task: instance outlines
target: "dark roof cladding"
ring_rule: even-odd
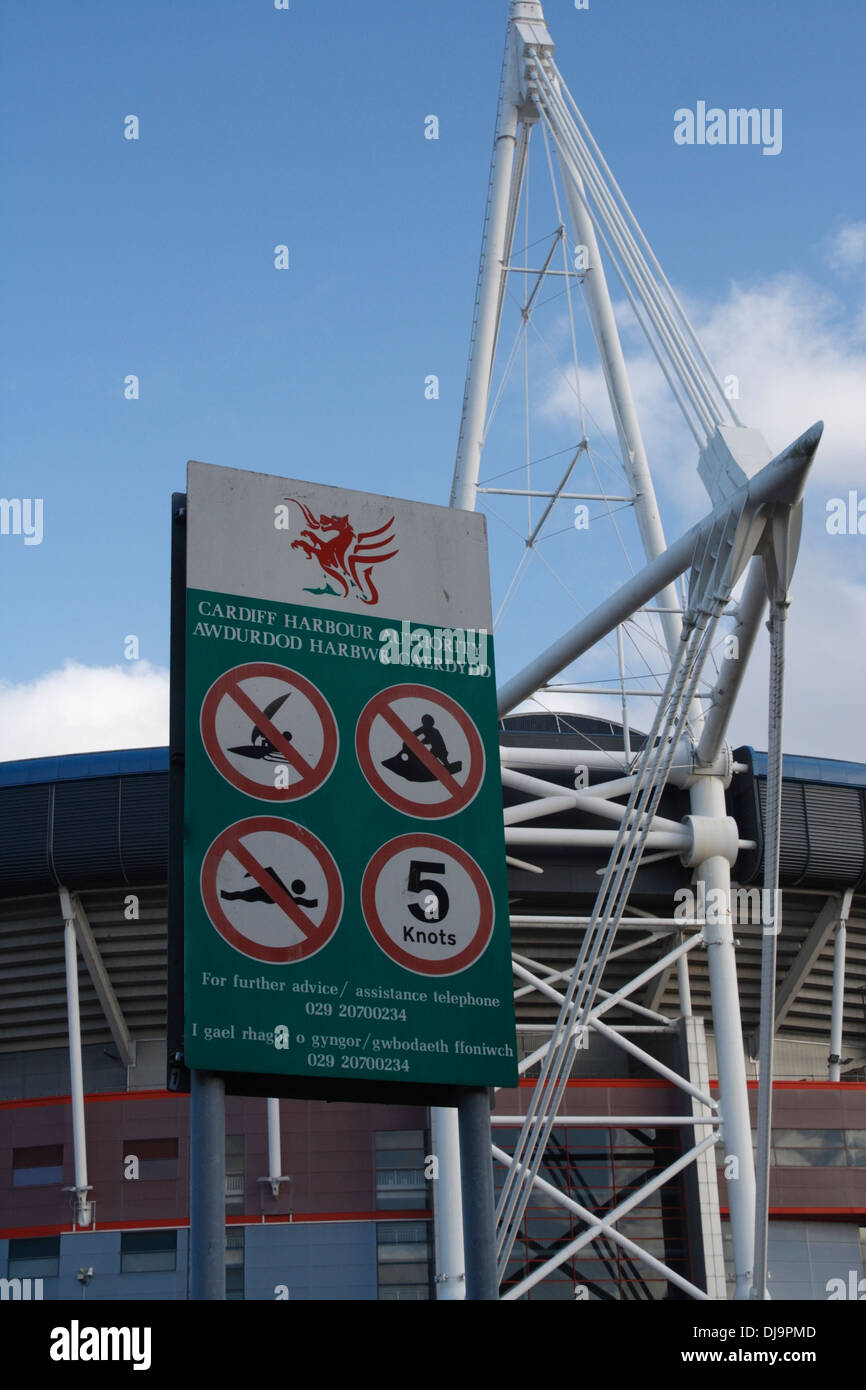
[[[167,747],[153,747],[55,756],[0,763],[0,787],[105,777],[146,772],[167,772],[169,765],[169,751]]]
[[[168,870],[168,749],[163,747],[68,755],[0,763],[0,896],[25,896],[51,890],[60,883],[72,889],[128,884],[165,884]],[[786,799],[783,814],[782,882],[801,884],[835,882],[840,886],[866,882],[866,764],[797,756],[785,758]],[[766,774],[766,755],[745,746],[734,751],[738,761],[746,763],[750,771],[735,778],[729,796],[730,808],[739,819],[743,836],[757,840],[760,849],[742,855],[736,869],[741,882],[755,882],[762,872],[763,796]],[[511,720],[504,721],[499,736],[506,745],[520,732],[527,743],[550,747],[559,737],[568,747],[576,735],[574,716],[538,716],[535,731],[515,729]],[[617,738],[613,724],[600,729],[582,728],[577,741]],[[826,792],[809,791],[822,785]]]

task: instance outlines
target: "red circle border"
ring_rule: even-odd
[[[492,938],[495,915],[492,892],[485,876],[476,862],[461,847],[441,837],[420,832],[398,836],[380,847],[370,859],[364,872],[361,888],[361,905],[365,923],[377,944],[389,958],[413,973],[427,976],[442,977],[460,973],[471,966],[484,954]],[[460,953],[449,960],[420,963],[418,958],[402,950],[386,932],[375,907],[375,885],[386,861],[402,851],[421,847],[446,854],[457,861],[468,873],[478,893],[480,912],[479,928],[472,942]],[[483,944],[476,950],[476,943],[483,934]]]
[[[469,715],[453,698],[434,688],[420,684],[409,683],[390,687],[377,693],[366,704],[357,721],[355,736],[356,755],[364,777],[375,793],[384,801],[395,809],[416,818],[425,819],[441,819],[461,813],[475,798],[483,781],[486,768],[486,758],[483,742],[474,722]],[[470,759],[478,752],[478,768],[462,786],[461,791],[467,794],[459,805],[422,805],[392,790],[380,775],[372,760],[369,749],[369,737],[373,722],[378,715],[378,704],[403,698],[432,699],[433,703],[441,702],[443,708],[456,719],[469,743]]]
[[[273,663],[245,663],[225,672],[212,683],[203,700],[199,722],[202,743],[212,764],[220,775],[236,789],[259,800],[284,803],[302,799],[320,788],[334,771],[339,751],[339,735],[337,723],[329,702],[313,683],[293,669]],[[270,788],[244,776],[227,758],[217,740],[215,722],[218,706],[229,685],[256,676],[272,677],[292,685],[308,698],[318,713],[324,732],[323,750],[309,783],[302,782],[298,788]],[[209,737],[205,730],[206,715],[209,722]]]
[[[223,830],[212,842],[203,858],[200,879],[200,888],[203,905],[213,927],[228,944],[248,958],[274,964],[289,964],[310,959],[328,944],[337,930],[343,912],[343,891],[342,880],[336,862],[325,845],[300,824],[274,816],[259,816],[236,822]],[[221,859],[233,840],[261,831],[292,832],[288,837],[298,841],[313,853],[324,870],[328,892],[328,910],[318,931],[322,932],[328,924],[328,935],[313,951],[303,952],[303,942],[287,947],[270,947],[256,944],[236,930],[223,910],[216,894],[216,873]],[[204,876],[212,872],[212,882]]]

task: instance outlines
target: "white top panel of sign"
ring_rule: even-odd
[[[492,625],[485,518],[475,513],[192,461],[187,466],[187,585],[192,588],[317,607],[338,612],[367,613],[431,625],[489,630]]]

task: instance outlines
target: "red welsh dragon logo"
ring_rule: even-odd
[[[347,516],[322,515],[317,518],[305,504],[294,498],[285,498],[290,502],[295,502],[302,512],[307,524],[299,539],[292,541],[292,548],[302,550],[307,556],[316,560],[327,579],[322,588],[304,590],[315,594],[328,593],[341,597],[355,596],[366,604],[377,604],[379,595],[371,577],[374,567],[399,553],[396,548],[383,553],[384,548],[393,544],[393,515],[384,525],[373,531],[357,533]]]

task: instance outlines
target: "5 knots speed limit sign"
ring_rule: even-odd
[[[437,836],[421,833],[400,836],[381,847],[368,863],[362,882],[362,904],[365,921],[374,939],[387,956],[411,971],[428,976],[454,975],[474,964],[485,950],[491,938],[494,920],[493,898],[487,880],[476,862],[456,844]]]

